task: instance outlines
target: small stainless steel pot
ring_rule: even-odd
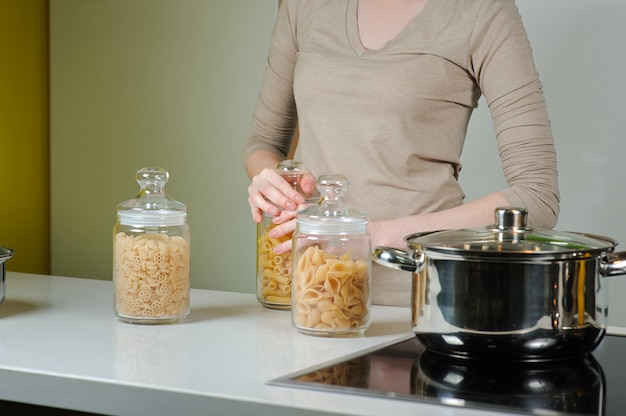
[[[5,263],[6,260],[12,257],[13,251],[10,249],[0,246],[0,305],[3,301],[5,296],[5,276],[6,272]]]
[[[430,350],[457,357],[486,359],[539,360],[576,357],[592,351],[604,337],[608,314],[608,293],[606,276],[626,274],[626,252],[613,253],[617,242],[610,238],[588,234],[536,229],[528,226],[526,209],[506,207],[496,209],[494,225],[482,228],[413,234],[406,237],[409,251],[386,247],[376,247],[372,257],[377,263],[396,269],[413,272],[412,323],[415,334]]]

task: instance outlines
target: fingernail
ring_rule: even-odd
[[[289,201],[286,204],[286,209],[291,210],[295,210],[296,208],[296,204],[293,203],[295,202]]]

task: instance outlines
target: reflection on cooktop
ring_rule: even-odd
[[[607,335],[595,351],[583,358],[536,363],[522,362],[497,362],[455,359],[428,351],[416,338],[374,351],[325,365],[317,369],[272,380],[268,384],[374,396],[386,398],[419,401],[451,406],[525,413],[548,411],[552,414],[622,416],[626,409],[626,361],[623,357],[626,350],[626,338],[611,335]]]

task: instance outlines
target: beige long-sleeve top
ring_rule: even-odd
[[[351,204],[368,212],[371,220],[381,220],[437,211],[461,205],[465,196],[458,182],[461,166],[460,159],[470,117],[482,93],[490,109],[503,170],[508,186],[500,191],[512,205],[527,207],[531,226],[552,228],[558,219],[559,199],[555,149],[541,84],[533,60],[531,47],[514,0],[429,0],[422,12],[406,26],[398,36],[378,50],[367,50],[360,44],[357,22],[357,0],[284,0],[277,17],[262,88],[243,157],[259,149],[270,149],[287,156],[295,126],[299,126],[300,136],[295,157],[311,169],[314,174],[341,173],[351,179],[348,199]],[[389,296],[382,295],[376,303],[407,304],[410,281],[405,272],[376,286],[390,288]]]

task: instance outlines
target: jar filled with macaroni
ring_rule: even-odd
[[[113,277],[115,313],[121,321],[139,324],[161,324],[181,322],[189,313],[190,303],[190,232],[187,220],[187,206],[167,196],[164,190],[170,174],[162,168],[149,167],[138,170],[135,177],[140,187],[140,193],[134,198],[121,203],[117,207],[117,221],[114,227],[113,244]]]
[[[318,178],[317,187],[322,197],[319,203],[302,211],[297,214],[297,227],[293,237],[293,275],[292,322],[300,332],[309,335],[336,337],[362,335],[370,325],[372,263],[371,258],[371,240],[367,231],[368,217],[365,212],[349,206],[345,199],[349,183],[348,179],[341,175],[325,175]]]
[[[273,216],[265,213],[262,220],[257,226],[257,260],[256,265],[257,275],[256,284],[258,300],[265,308],[281,310],[289,310],[291,306],[292,275],[291,270],[291,251],[279,255],[273,251],[276,246],[291,240],[293,232],[277,238],[270,237],[270,232],[276,225],[273,221]],[[316,191],[307,196],[301,189],[300,182],[302,178],[308,171],[301,162],[293,160],[284,160],[277,165],[276,170],[293,188],[305,196],[305,206],[313,201],[319,200],[319,195]]]

